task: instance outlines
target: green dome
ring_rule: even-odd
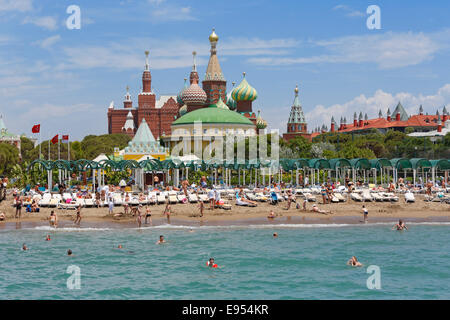
[[[219,108],[215,105],[211,105],[208,107],[199,109],[189,112],[172,123],[172,125],[179,125],[192,124],[197,121],[200,121],[205,124],[209,124],[213,123],[220,124],[237,124],[253,126],[255,125],[252,122],[244,116],[236,112],[231,111],[227,108]]]

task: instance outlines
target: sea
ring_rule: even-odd
[[[246,299],[255,300],[276,299],[450,299],[450,222],[428,222],[408,223],[408,231],[393,231],[391,222],[366,224],[284,224],[205,226],[162,225],[139,228],[113,225],[106,227],[84,224],[80,227],[67,225],[55,230],[47,225],[21,224],[19,228],[12,225],[0,227],[0,298],[5,299],[186,299]],[[356,256],[363,266],[352,267],[345,264],[351,256]],[[212,256],[219,268],[209,268],[205,264]],[[161,234],[166,238],[166,244],[155,244]],[[67,249],[72,249],[73,256],[67,256]],[[29,250],[21,250],[24,242]],[[52,240],[45,241],[47,233]]]

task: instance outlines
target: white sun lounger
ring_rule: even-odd
[[[382,196],[378,193],[376,192],[372,192],[371,194],[374,200],[378,202],[382,201],[384,200]]]
[[[56,206],[60,203],[60,199],[55,198],[51,198],[53,199],[50,199],[48,206],[51,207],[58,207]]]
[[[199,197],[199,201],[206,202],[210,201],[209,200],[207,195],[205,194],[199,194],[198,199]]]
[[[362,198],[365,202],[368,201],[372,201],[374,200],[369,190],[363,190],[362,194]]]
[[[415,198],[413,193],[409,192],[406,192],[404,195],[406,204],[407,203],[411,203],[415,202]]]
[[[49,205],[49,203],[51,199],[51,194],[49,193],[45,193],[42,198],[39,202],[39,206],[44,207],[48,207]]]
[[[178,196],[177,194],[177,198],[179,202],[183,202],[182,203],[187,201],[187,197],[183,194],[179,194]]]
[[[94,199],[90,198],[91,199],[87,198],[89,199],[84,199],[85,204],[84,202],[85,207],[92,207],[96,204],[95,203]]]
[[[352,194],[351,192],[351,199],[355,201],[359,201],[362,202],[363,200],[363,198],[357,193],[353,192]]]
[[[316,197],[310,193],[303,193],[303,195],[308,202],[314,202],[316,201]]]
[[[160,204],[164,204],[166,202],[166,198],[164,194],[163,193],[159,193],[161,194],[157,195],[157,203]]]
[[[71,194],[66,192],[67,193],[63,193],[62,200],[66,203],[68,199],[72,200],[73,199]]]
[[[345,202],[346,200],[346,198],[340,193],[334,193],[334,195],[339,201],[340,202]]]
[[[198,198],[196,194],[188,194],[188,199],[190,203],[193,203],[198,202]]]
[[[174,203],[178,203],[178,200],[176,195],[174,194],[169,194],[168,199],[169,203],[173,204]]]

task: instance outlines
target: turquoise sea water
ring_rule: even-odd
[[[373,225],[305,225],[194,227],[194,232],[188,232],[191,227],[171,226],[166,225],[141,229],[129,228],[65,228],[50,232],[48,227],[24,226],[20,229],[6,228],[0,230],[0,298],[5,299],[450,299],[450,223],[409,223],[410,231],[391,231],[392,223],[381,223]],[[381,290],[369,290],[365,284],[369,275],[365,268],[370,265],[378,265],[381,271]],[[66,283],[70,275],[65,271],[70,264],[80,267],[81,290],[68,290]],[[354,254],[365,266],[361,268],[348,267],[345,263]],[[213,256],[220,269],[208,269],[205,264]],[[163,245],[154,244],[161,233],[169,241]],[[71,258],[65,254],[69,247],[76,254]],[[21,251],[24,242],[29,246],[30,251]],[[51,241],[44,241],[47,232],[53,237]],[[272,238],[272,232],[278,232],[279,238]],[[122,244],[124,249],[116,249],[118,244]]]

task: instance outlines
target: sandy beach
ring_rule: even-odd
[[[325,204],[317,203],[320,209],[330,211],[334,214],[323,214],[310,211],[313,203],[307,203],[307,211],[296,208],[294,203],[289,210],[286,210],[287,202],[282,202],[277,205],[272,205],[267,202],[259,202],[257,207],[236,206],[231,200],[232,210],[216,209],[210,211],[209,204],[205,204],[203,217],[200,217],[199,207],[197,203],[180,204],[171,204],[171,225],[218,225],[272,223],[276,224],[303,223],[361,223],[362,217],[362,208],[364,204],[369,211],[369,222],[394,221],[401,219],[413,221],[424,221],[435,222],[450,221],[450,205],[437,202],[425,202],[422,195],[416,195],[416,203],[404,203],[402,195],[399,202],[390,203],[386,202],[358,202],[350,201],[334,204]],[[12,200],[8,199],[0,204],[0,211],[6,214],[6,222],[25,222],[46,223],[52,209],[56,212],[60,222],[69,222],[74,219],[76,214],[75,210],[65,210],[54,208],[41,208],[40,213],[27,213],[23,207],[21,220],[14,218],[15,210],[12,206]],[[114,223],[126,225],[135,225],[136,218],[130,215],[116,217],[109,215],[107,206],[99,208],[82,208],[82,224],[88,222],[100,225]],[[167,220],[163,213],[165,205],[149,205],[151,211],[153,225],[167,224]],[[124,212],[124,208],[120,206],[114,208],[114,214]],[[272,209],[276,216],[273,220],[266,218]],[[145,206],[141,212],[145,213]]]

